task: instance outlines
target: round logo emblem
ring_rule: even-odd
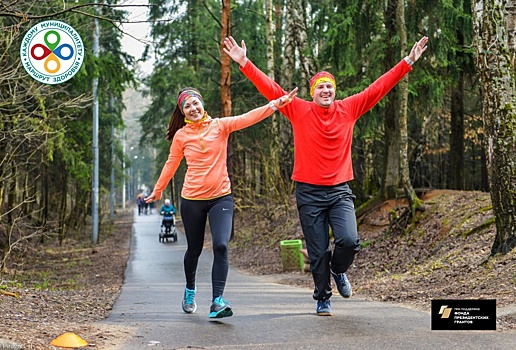
[[[28,74],[41,83],[50,84],[60,84],[72,78],[79,70],[84,60],[84,49],[82,39],[72,26],[60,21],[50,20],[36,24],[28,30],[23,39],[20,49],[21,62]]]

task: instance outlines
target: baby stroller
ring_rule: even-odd
[[[159,235],[159,242],[163,242],[167,241],[167,243],[170,237],[174,243],[175,242],[177,241],[177,237],[175,217],[174,213],[171,211],[163,211],[162,214],[163,214],[163,218],[161,226],[161,231]]]

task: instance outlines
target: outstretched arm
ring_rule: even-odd
[[[178,168],[183,157],[182,148],[178,141],[176,137],[173,138],[168,158],[163,168],[160,176],[154,187],[153,192],[147,197],[144,200],[145,203],[150,203],[157,200],[161,199],[163,190],[166,188],[170,180],[173,176]]]
[[[271,101],[266,105],[252,110],[244,114],[238,116],[222,118],[218,121],[224,125],[228,133],[246,128],[259,122],[273,114],[273,112],[286,107],[296,97],[298,88],[296,87],[291,92]]]
[[[411,67],[421,56],[427,49],[428,38],[424,36],[417,42],[413,46],[408,56],[403,59],[394,67],[380,77],[368,87],[360,93],[350,96],[346,100],[350,102],[353,107],[353,115],[357,119],[372,108],[375,105],[412,69]]]
[[[245,76],[253,83],[261,94],[268,100],[277,99],[288,93],[277,83],[254,65],[252,61],[247,58],[246,52],[247,50],[244,41],[240,47],[232,37],[228,37],[224,41],[225,46],[224,51],[236,62],[240,65],[240,69]],[[288,117],[289,113],[288,111],[292,108],[295,103],[293,103],[281,111],[282,113]]]

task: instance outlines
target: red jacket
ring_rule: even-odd
[[[378,79],[363,91],[342,100],[337,100],[328,108],[321,107],[311,101],[306,101],[296,97],[292,102],[280,110],[292,123],[294,138],[294,166],[292,178],[295,181],[317,185],[331,186],[352,180],[354,178],[352,165],[351,148],[354,124],[358,118],[367,112],[389,92],[412,68],[402,59],[397,65]],[[240,68],[244,74],[269,101],[282,96],[287,93],[274,81],[256,67],[249,59],[245,66]]]

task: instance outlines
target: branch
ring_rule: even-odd
[[[43,15],[30,15],[26,13],[9,11],[4,12],[0,12],[0,17],[9,17],[20,18],[24,21],[28,20],[49,18],[58,16],[67,12],[75,12],[82,13],[91,17],[100,18],[94,15],[84,12],[80,12],[76,11],[77,9],[86,7],[86,8],[95,6],[112,8],[135,7],[152,7],[156,5],[113,5],[102,3],[87,3],[73,6],[56,12]]]
[[[121,28],[121,25],[125,24],[148,23],[166,23],[174,20],[170,18],[159,20],[140,20],[136,21],[114,20],[108,17],[87,12],[80,9],[87,9],[95,7],[95,6],[109,8],[147,7],[148,8],[157,6],[155,5],[147,5],[143,4],[139,5],[114,5],[102,3],[86,3],[72,6],[63,10],[42,15],[29,15],[31,14],[15,11],[9,11],[10,6],[4,6],[0,5],[0,17],[8,17],[21,19],[22,23],[31,20],[38,20],[56,17],[68,12],[75,13],[110,23],[114,27],[121,33],[130,37],[137,41],[147,45],[153,42],[139,39],[133,35],[128,33]]]
[[[214,56],[214,55],[207,51],[206,54],[211,57],[217,62],[220,64],[221,62],[220,63],[220,58]]]
[[[218,23],[219,27],[222,27],[222,25],[218,18],[216,17],[208,7],[205,1],[203,1],[203,4],[206,9],[212,18]]]

